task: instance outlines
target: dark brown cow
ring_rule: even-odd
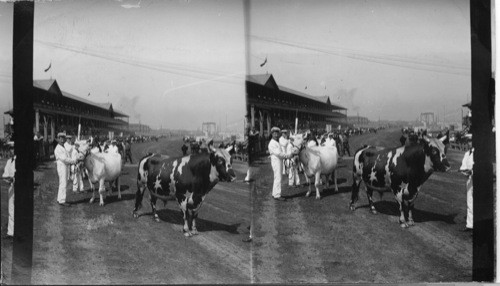
[[[225,181],[230,182],[235,180],[235,174],[231,166],[231,157],[226,149],[216,149],[209,145],[209,150],[206,152],[197,153],[175,159],[157,154],[152,154],[143,158],[139,163],[136,198],[135,207],[133,211],[134,217],[139,217],[137,212],[141,205],[145,189],[149,189],[151,196],[151,205],[153,212],[153,217],[157,222],[159,220],[156,210],[156,200],[160,199],[165,202],[170,198],[175,197],[183,214],[184,220],[184,225],[183,229],[185,236],[191,236],[198,233],[196,227],[196,219],[200,208],[205,197],[212,188],[220,181]]]

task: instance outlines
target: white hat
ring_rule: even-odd
[[[8,141],[6,144],[11,148],[15,147],[14,146],[14,141]]]
[[[276,132],[280,132],[280,128],[276,127],[272,127],[271,129],[271,133]]]
[[[64,132],[59,132],[57,135],[57,137],[66,137],[66,133]]]

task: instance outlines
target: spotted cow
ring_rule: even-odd
[[[200,208],[206,196],[219,181],[224,181],[229,182],[234,181],[236,177],[231,165],[232,161],[229,152],[231,147],[226,149],[217,149],[210,145],[207,151],[192,154],[179,158],[173,158],[156,154],[150,154],[139,161],[135,207],[133,211],[134,217],[139,217],[138,210],[141,206],[144,193],[147,187],[151,195],[151,205],[153,212],[153,219],[159,222],[159,218],[156,212],[156,202],[158,198],[166,203],[171,198],[176,199],[183,214],[184,222],[183,231],[185,236],[191,236],[198,233],[196,226],[196,219]]]
[[[412,211],[414,207],[414,202],[423,183],[427,180],[434,170],[445,172],[449,170],[450,166],[446,158],[444,151],[445,147],[442,142],[443,138],[439,139],[424,137],[420,144],[415,144],[408,146],[403,146],[398,148],[388,149],[366,146],[355,152],[353,168],[353,180],[351,200],[349,206],[352,211],[356,209],[355,204],[358,199],[359,188],[362,181],[365,183],[370,210],[373,214],[377,213],[373,203],[372,194],[373,190],[381,192],[392,191],[399,204],[400,212],[399,222],[402,228],[414,225],[414,221],[412,215]]]

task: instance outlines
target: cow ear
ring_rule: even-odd
[[[430,143],[430,139],[425,135],[426,136],[423,136],[424,141],[428,143]]]
[[[216,151],[216,149],[212,146],[214,145],[209,145],[208,148],[210,152],[215,153]]]

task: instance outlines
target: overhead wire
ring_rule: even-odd
[[[409,58],[400,56],[380,54],[364,52],[358,50],[337,48],[330,47],[326,48],[319,45],[314,45],[288,41],[273,38],[263,37],[255,35],[249,37],[262,41],[301,49],[310,50],[322,53],[364,61],[416,70],[428,71],[467,76],[468,74],[470,77],[470,68],[463,66],[444,63],[437,63],[420,59]]]

